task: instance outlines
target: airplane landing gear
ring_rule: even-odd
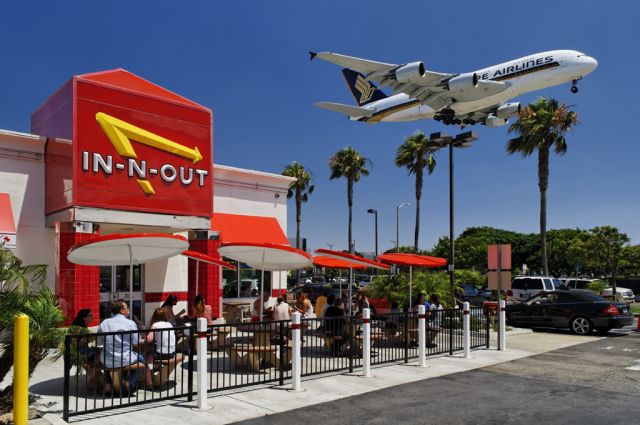
[[[578,80],[581,80],[582,78],[583,77],[579,77],[579,78],[572,80],[571,92],[575,94],[576,93],[579,91],[577,85]]]

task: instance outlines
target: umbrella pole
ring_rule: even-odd
[[[411,310],[412,294],[412,266],[410,266],[409,269],[409,307]]]
[[[262,257],[261,278],[261,293],[260,298],[261,296],[260,303],[260,321],[263,321],[264,307],[264,288],[265,284],[264,279],[264,274],[265,254],[263,250]]]
[[[349,273],[349,301],[348,299],[349,305],[349,316],[353,315],[352,314],[352,267],[350,264]]]
[[[130,262],[129,266],[129,302],[130,306],[129,317],[130,320],[133,320],[133,295],[132,297],[133,291],[133,265],[132,250],[131,245],[128,245],[129,251]]]
[[[340,294],[340,298],[342,298],[342,286],[341,273],[341,269],[339,269],[339,284]]]
[[[195,292],[195,296],[199,295],[198,294],[199,286],[199,267],[200,261],[198,260],[196,260],[196,279]]]

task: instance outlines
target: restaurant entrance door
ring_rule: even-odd
[[[142,286],[144,269],[144,265],[135,265],[133,268],[133,287],[132,300],[129,299],[130,295],[129,286],[129,266],[104,266],[100,267],[100,321],[111,316],[110,308],[111,303],[117,300],[122,299],[126,301],[131,309],[135,320],[142,320],[144,317],[143,304],[142,300],[143,288]]]

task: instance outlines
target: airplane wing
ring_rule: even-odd
[[[364,75],[368,80],[377,82],[382,87],[390,87],[395,94],[404,93],[413,98],[418,99],[421,103],[429,106],[435,110],[439,110],[457,102],[464,102],[478,100],[501,92],[509,87],[510,83],[485,80],[479,80],[471,74],[449,74],[426,70],[420,61],[408,64],[392,64],[374,61],[328,52],[315,53],[309,52],[311,60],[318,58],[355,71]],[[450,84],[450,81],[455,80],[459,83],[462,78],[473,79],[476,84]],[[408,72],[398,78],[404,71]],[[409,73],[414,70],[413,76]]]

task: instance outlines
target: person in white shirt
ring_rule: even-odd
[[[155,341],[155,347],[153,351],[153,358],[148,360],[150,364],[155,360],[167,360],[175,357],[176,349],[176,335],[172,325],[169,321],[169,314],[165,308],[157,308],[151,318],[151,331],[147,334],[146,339],[148,343]]]
[[[115,332],[115,334],[102,336],[98,336],[98,344],[103,346],[101,355],[104,366],[108,369],[123,368],[136,363],[145,363],[144,356],[135,352],[132,347],[140,343],[140,335],[138,331],[137,325],[126,317],[129,313],[129,308],[127,304],[124,300],[118,300],[112,304],[111,311],[112,317],[104,320],[99,326],[97,334]],[[137,370],[132,370],[129,374],[129,382],[130,388],[135,388],[137,380]],[[145,366],[145,386],[151,386],[151,371]],[[105,387],[105,392],[110,392],[111,388],[110,374],[106,372],[105,377],[106,384]]]
[[[290,320],[290,310],[291,312],[290,306],[286,303],[284,294],[277,297],[277,302],[273,310],[273,321],[286,321]]]

